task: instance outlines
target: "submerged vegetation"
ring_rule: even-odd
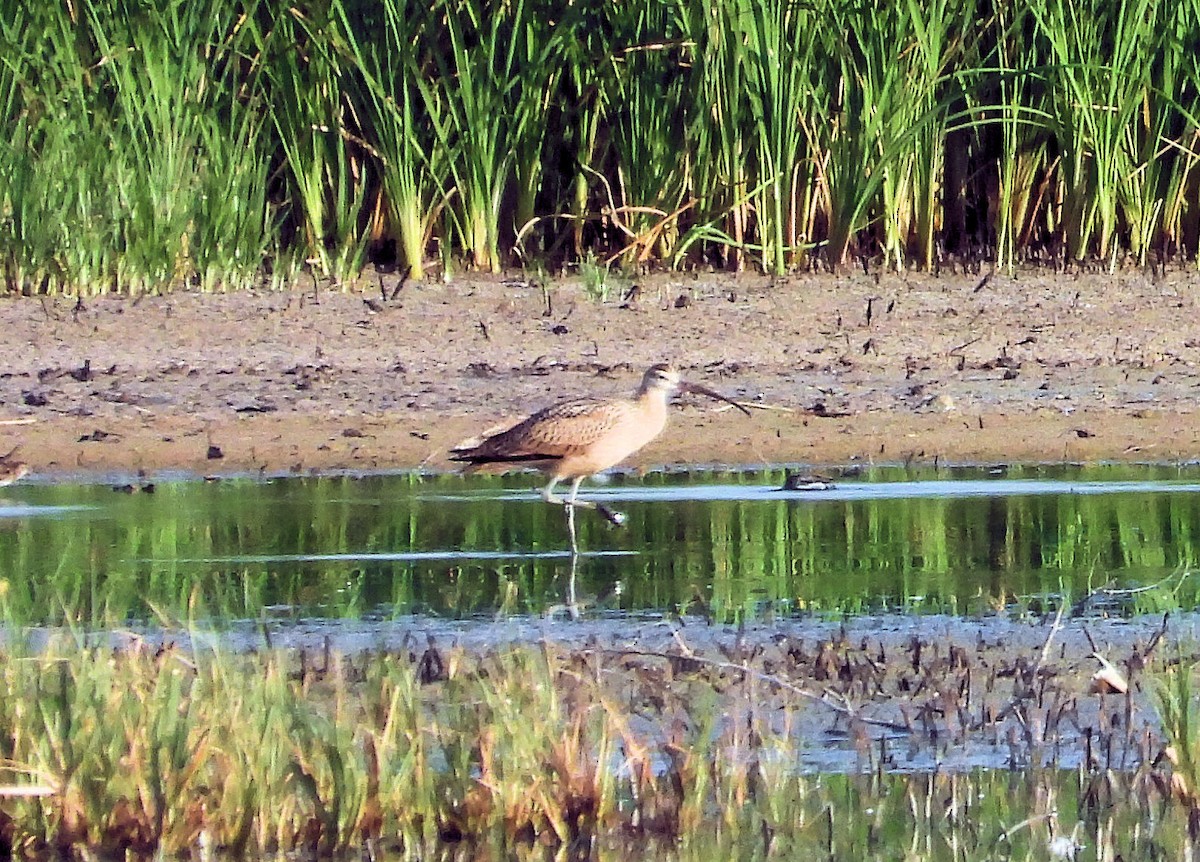
[[[319,0],[315,2],[94,0],[47,4],[0,0],[0,276],[8,292],[145,292],[189,285],[211,290],[287,282],[303,269],[342,283],[357,278],[368,260],[395,264],[419,277],[430,263],[496,271],[505,265],[754,266],[773,272],[874,261],[890,267],[937,268],[950,258],[1010,266],[1024,260],[1155,264],[1195,259],[1200,245],[1200,54],[1200,0],[1061,0],[864,4],[841,0],[673,0],[633,3],[551,0]]]
[[[298,851],[322,858],[358,848],[416,858],[477,858],[475,852],[519,852],[526,858],[626,858],[634,845],[640,858],[899,858],[909,852],[930,859],[1043,858],[1048,846],[1094,846],[1101,858],[1183,858],[1197,837],[1189,805],[1173,803],[1171,772],[1152,762],[1156,744],[1135,701],[1085,694],[1075,659],[1048,658],[1050,641],[1023,650],[997,643],[988,654],[913,635],[907,646],[782,638],[691,650],[687,633],[657,650],[644,646],[503,646],[473,651],[412,640],[404,649],[351,654],[272,648],[268,631],[262,649],[240,654],[122,636],[120,645],[94,644],[82,634],[53,636],[34,650],[16,643],[12,627],[0,661],[0,834],[5,850],[23,859],[92,850],[104,857],[221,852],[236,856]],[[939,759],[976,740],[1004,760],[1005,769],[891,772],[917,750]],[[852,769],[816,775],[803,766],[806,751],[824,755],[842,748]],[[1151,657],[1153,643],[1122,662],[1131,675]],[[206,636],[194,630],[175,637],[198,644]]]

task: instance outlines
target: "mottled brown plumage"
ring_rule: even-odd
[[[477,468],[523,466],[539,469],[551,478],[542,495],[548,502],[599,509],[615,522],[620,518],[593,503],[575,501],[578,488],[583,479],[616,465],[659,435],[666,425],[670,398],[678,391],[691,391],[733,404],[748,414],[745,408],[705,387],[681,381],[678,372],[668,364],[657,364],[647,370],[634,398],[610,400],[582,398],[560,403],[542,410],[506,429],[477,441],[469,441],[451,450],[452,460],[468,463]],[[572,481],[570,494],[565,501],[554,495],[554,487],[565,478]]]

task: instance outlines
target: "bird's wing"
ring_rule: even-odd
[[[470,461],[558,459],[581,453],[614,429],[632,408],[632,404],[620,401],[608,402],[591,399],[578,399],[549,407],[531,416],[506,430],[487,438],[474,447],[452,450],[457,459]]]

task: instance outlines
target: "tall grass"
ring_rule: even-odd
[[[689,96],[690,77],[681,68],[683,54],[682,29],[671,4],[648,2],[622,22],[630,29],[615,33],[617,43],[628,47],[610,59],[614,94],[610,122],[613,155],[617,166],[616,184],[605,189],[613,195],[607,212],[617,231],[615,242],[627,263],[636,264],[651,259],[671,259],[679,239],[679,218],[690,207],[686,200],[692,187],[690,158],[686,150],[686,132],[693,104]]]
[[[1072,259],[1081,259],[1090,249],[1115,263],[1119,203],[1123,202],[1135,234],[1130,238],[1140,244],[1143,224],[1142,199],[1128,193],[1140,185],[1146,172],[1136,164],[1139,132],[1137,126],[1144,109],[1149,120],[1149,75],[1163,34],[1158,21],[1161,4],[1152,0],[1131,0],[1119,3],[1070,3],[1055,0],[1033,8],[1039,31],[1049,47],[1048,83],[1051,129],[1060,147],[1063,190],[1062,215],[1066,254]],[[1111,48],[1105,65],[1081,62],[1090,47],[1103,44]]]
[[[435,129],[440,122],[438,101],[423,82],[423,66],[428,61],[425,35],[431,26],[424,5],[399,0],[381,4],[343,4],[339,11],[340,40],[350,72],[350,95],[364,124],[363,136],[370,139],[379,163],[380,192],[385,202],[387,235],[398,243],[397,261],[417,280],[425,276],[424,257],[438,216],[448,194],[449,154],[439,145]]]
[[[1196,261],[1199,240],[1200,0],[911,2],[872,6],[845,0],[742,0],[615,3],[604,0],[381,0],[218,0],[201,8],[176,0],[95,0],[49,5],[0,0],[0,272],[8,292],[145,292],[192,285],[211,290],[287,281],[300,267],[349,286],[369,262],[396,263],[420,277],[431,253],[489,273],[532,260],[555,267],[591,256],[640,265],[756,267],[775,274],[816,264],[933,268],[948,260],[1120,265]]]
[[[764,659],[740,659],[752,673],[727,672],[678,656],[509,645],[472,652],[435,646],[387,653],[326,654],[317,661],[270,649],[243,654],[132,642],[121,648],[88,645],[64,635],[33,651],[10,641],[0,657],[0,814],[10,855],[27,860],[59,855],[144,858],[218,852],[234,857],[285,854],[324,859],[385,852],[398,858],[461,858],[466,851],[527,858],[570,858],[582,847],[590,858],[902,858],[978,858],[1004,845],[1016,858],[1044,858],[1050,838],[1080,819],[1081,844],[1102,849],[1106,858],[1182,858],[1188,832],[1188,806],[1169,805],[1165,786],[1147,764],[1125,772],[1034,768],[887,774],[888,747],[862,733],[857,755],[877,768],[851,775],[809,775],[797,766],[796,735],[802,724],[829,721],[797,695],[809,672],[808,661],[782,662],[764,683],[753,677]],[[1118,751],[1137,751],[1140,741],[1104,732]],[[1172,734],[1195,720],[1167,712]],[[909,730],[916,748],[931,745],[917,725]],[[1182,681],[1166,697],[1191,695]],[[887,688],[875,700],[905,696]]]
[[[724,169],[724,184],[735,196],[733,206],[738,213],[732,242],[759,251],[760,266],[767,271],[784,272],[805,250],[810,238],[802,219],[816,170],[809,144],[814,117],[815,92],[821,85],[819,8],[776,0],[741,0],[716,6],[710,26],[704,31],[708,88],[725,110],[704,115],[708,122],[702,132],[716,142],[716,157]]]
[[[173,1],[146,8],[134,2],[86,3],[44,7],[13,2],[3,14],[7,25],[0,37],[4,58],[0,88],[5,94],[5,132],[0,149],[0,258],[9,290],[156,291],[186,282],[237,287],[257,281],[276,237],[266,205],[270,150],[264,146],[261,94],[256,92],[251,28],[226,10]]]
[[[541,138],[536,132],[543,127],[549,83],[557,75],[549,53],[551,24],[547,9],[536,0],[515,0],[497,5],[480,0],[450,0],[437,9],[443,49],[431,54],[438,87],[438,98],[444,108],[443,121],[435,124],[441,146],[449,153],[456,194],[448,206],[460,246],[473,266],[481,271],[501,272],[500,231],[516,232],[504,217],[504,203],[519,167],[525,172],[521,197],[526,208],[530,197],[529,184],[537,172],[532,166],[540,161]]]
[[[278,11],[264,40],[264,69],[269,78],[270,112],[285,162],[290,202],[298,231],[297,247],[320,275],[341,281],[355,276],[361,268],[366,251],[367,177],[368,165],[354,135],[361,124],[350,112],[343,91],[343,69],[333,48],[337,22],[321,4],[311,4],[306,11],[294,6]]]
[[[1000,138],[997,165],[997,191],[994,217],[995,263],[1011,272],[1018,260],[1022,249],[1028,245],[1033,228],[1033,214],[1038,210],[1039,184],[1047,170],[1049,137],[1045,130],[1049,123],[1049,114],[1044,111],[1045,95],[1041,80],[1030,68],[1040,68],[1042,60],[1036,46],[1027,44],[1026,34],[1033,25],[1029,22],[1033,13],[1027,4],[1008,4],[998,9],[993,21],[994,33],[992,38],[994,70],[991,74],[998,97],[994,111]],[[971,75],[977,88],[985,85],[990,73],[981,71]],[[982,99],[976,97],[972,109],[982,112],[988,110]]]

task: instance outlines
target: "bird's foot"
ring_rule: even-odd
[[[599,513],[614,526],[623,526],[627,519],[625,514],[621,512],[615,511],[602,504],[597,503],[596,508]]]
[[[573,502],[569,500],[562,500],[554,499],[549,502],[561,503],[567,511],[569,525],[573,528],[574,518],[574,513],[577,508],[592,509],[596,511],[614,526],[623,526],[627,519],[625,514],[614,510],[600,503],[588,501]]]

